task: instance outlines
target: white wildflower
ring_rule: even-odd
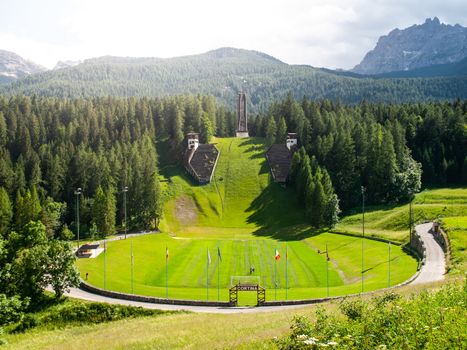
[[[313,337],[310,337],[303,342],[308,345],[313,345],[317,343],[318,339],[317,339]]]

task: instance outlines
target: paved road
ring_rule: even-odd
[[[171,310],[184,310],[196,312],[213,313],[222,313],[226,314],[237,313],[269,312],[304,307],[304,305],[274,306],[255,308],[257,307],[219,307],[197,306],[173,305],[148,303],[111,298],[94,294],[77,288],[73,288],[66,295],[75,298],[92,301],[101,302],[105,302],[114,304],[138,306],[150,309]],[[425,243],[426,251],[426,257],[425,264],[422,266],[420,274],[410,283],[419,284],[433,282],[444,279],[445,267],[445,259],[444,254],[441,248],[434,239],[429,230],[433,224],[430,223],[418,225],[415,228]]]
[[[64,294],[66,295],[75,298],[91,301],[101,302],[105,302],[113,304],[139,306],[149,309],[168,310],[182,310],[207,313],[221,313],[225,314],[240,313],[249,313],[277,311],[302,307],[305,305],[276,306],[254,307],[223,307],[201,306],[172,305],[166,304],[160,304],[141,302],[118,299],[102,296],[88,292],[78,288],[71,288],[70,292]]]
[[[439,281],[444,279],[445,269],[445,256],[443,251],[439,244],[435,240],[433,236],[429,231],[432,227],[432,223],[426,223],[415,226],[415,229],[422,239],[426,248],[426,255],[425,264],[422,266],[421,271],[417,278],[411,284],[420,284]]]

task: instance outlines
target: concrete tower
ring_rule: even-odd
[[[238,95],[237,109],[238,123],[238,127],[236,132],[236,136],[239,137],[249,137],[248,131],[247,118],[247,117],[246,94],[244,92],[240,92]]]

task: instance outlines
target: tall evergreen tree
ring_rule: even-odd
[[[281,117],[277,128],[276,139],[276,143],[280,144],[285,143],[285,142],[287,135],[287,126],[284,117]]]
[[[272,145],[275,141],[276,140],[277,128],[276,123],[273,117],[270,117],[268,120],[266,128],[266,141],[268,145]]]
[[[13,210],[7,191],[2,187],[0,187],[0,237],[6,237],[10,228],[11,228],[11,224],[13,216]]]
[[[94,197],[93,204],[93,223],[96,225],[99,235],[104,236],[110,235],[115,233],[115,228],[116,206],[114,192],[113,188],[108,188],[106,192],[99,186]]]

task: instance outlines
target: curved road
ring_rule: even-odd
[[[421,284],[439,281],[444,279],[445,267],[445,256],[443,251],[439,244],[435,240],[431,232],[429,232],[433,224],[431,223],[426,223],[415,226],[415,230],[424,242],[426,250],[425,263],[422,267],[419,274],[411,284]]]
[[[196,312],[215,313],[225,313],[223,314],[236,313],[267,312],[304,307],[307,304],[297,305],[254,307],[223,307],[201,306],[172,305],[166,304],[160,304],[132,301],[107,297],[91,293],[78,288],[71,288],[69,292],[65,294],[70,297],[91,301],[125,305],[139,306],[150,309],[169,310],[184,310]],[[431,223],[417,225],[415,229],[425,244],[426,250],[426,254],[425,263],[422,267],[419,274],[410,284],[420,284],[434,282],[444,279],[445,267],[445,258],[444,253],[429,231],[433,224]]]

